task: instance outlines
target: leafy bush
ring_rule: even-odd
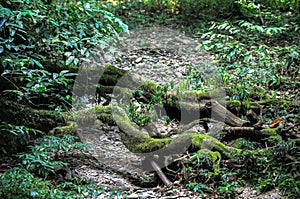
[[[152,11],[163,11],[164,9],[167,10],[171,10],[172,8],[172,1],[168,0],[145,0],[146,2],[145,1],[146,6],[145,6],[147,10]]]
[[[280,188],[288,197],[295,198],[299,195],[300,191],[298,187],[300,182],[298,179],[300,175],[299,170],[299,146],[297,146],[297,142],[293,140],[286,141],[282,141],[271,149],[268,150],[268,153],[263,154],[255,149],[259,146],[255,143],[246,142],[241,140],[243,145],[248,149],[243,148],[243,152],[239,157],[239,161],[232,164],[225,163],[226,161],[221,162],[220,172],[217,174],[211,170],[211,166],[213,163],[210,156],[206,155],[198,155],[194,162],[185,165],[185,171],[184,176],[187,181],[186,186],[197,192],[204,194],[210,192],[208,193],[220,194],[223,198],[225,195],[229,198],[233,197],[236,193],[236,188],[240,186],[247,186],[252,185],[259,191],[263,192],[268,191],[276,187]],[[254,147],[254,150],[250,149]]]
[[[23,162],[19,166],[6,171],[6,172],[0,174],[0,197],[9,199],[26,198],[59,198],[63,199],[68,198],[95,198],[106,191],[102,187],[89,183],[87,179],[75,177],[67,181],[56,183],[54,179],[50,179],[48,174],[53,174],[55,166],[63,165],[64,167],[68,163],[58,160],[57,158],[64,155],[64,153],[73,152],[77,150],[85,151],[89,148],[81,143],[77,142],[77,137],[67,135],[61,138],[53,136],[46,136],[35,141],[35,145],[29,147],[29,153],[21,153],[16,156]],[[123,193],[116,191],[111,191],[111,197],[118,196]]]
[[[214,16],[215,18],[220,17],[227,18],[231,16],[235,10],[234,9],[234,0],[182,0],[177,0],[178,2],[179,9],[181,14],[194,18],[207,18],[204,16]]]
[[[268,88],[277,88],[290,79],[294,81],[300,69],[296,67],[299,62],[299,49],[294,45],[286,46],[274,45],[275,40],[289,35],[292,39],[294,34],[299,35],[299,30],[298,25],[292,23],[277,27],[271,26],[264,26],[258,25],[242,20],[237,20],[232,22],[228,21],[222,22],[213,22],[208,32],[201,35],[202,43],[200,46],[217,54],[216,58],[224,83],[230,87],[232,99],[239,100],[247,107],[251,98],[262,99],[267,99],[273,97]],[[288,78],[278,74],[288,70],[291,75]]]
[[[24,149],[29,143],[32,139],[39,135],[43,135],[45,133],[36,129],[25,127],[27,126],[20,126],[14,125],[7,123],[3,122],[1,123],[0,124],[0,141],[2,148],[2,150],[4,150],[6,154],[5,155],[9,154],[15,151],[19,151]]]
[[[60,184],[55,187],[50,180],[45,180],[36,177],[25,169],[17,167],[8,171],[0,175],[0,198],[14,199],[35,198],[41,199],[46,198],[68,199],[88,197],[95,198],[99,195],[104,192],[104,189],[96,185],[87,183],[85,179],[79,179],[75,178],[70,182],[64,182]]]
[[[186,186],[196,192],[199,192],[204,195],[207,193],[219,194],[224,197],[225,195],[230,198],[235,195],[235,190],[240,184],[234,180],[237,173],[231,171],[225,167],[221,168],[219,173],[217,174],[209,169],[210,165],[213,164],[211,157],[206,155],[197,157],[197,163],[195,163],[191,166],[186,167],[186,176],[190,179]]]
[[[34,175],[21,168],[18,168],[11,170],[4,173],[0,175],[1,178],[0,183],[1,188],[0,191],[0,196],[3,198],[31,198],[35,197],[40,198],[44,196],[49,198],[51,189],[50,187],[52,186],[50,181],[44,181],[41,179],[34,177]],[[36,197],[40,195],[41,195],[40,197]]]
[[[275,10],[286,11],[292,11],[296,9],[297,5],[297,1],[285,0],[254,0],[256,1],[250,0],[239,0],[238,2],[241,4],[247,5],[248,9],[252,9],[256,6],[258,5],[262,7],[268,7]]]
[[[29,103],[34,106],[41,106],[44,108],[52,104],[49,108],[64,108],[69,106],[71,101],[71,87],[75,74],[73,73],[82,60],[90,55],[90,50],[96,45],[112,37],[117,37],[120,31],[128,32],[127,26],[121,20],[105,10],[101,9],[101,5],[92,1],[91,3],[76,2],[72,1],[67,4],[54,4],[46,5],[40,0],[35,1],[19,0],[14,1],[10,1],[0,6],[0,44],[1,64],[0,69],[1,77],[0,81],[1,85],[0,90],[2,95],[18,100],[21,103]]]
[[[65,136],[61,138],[53,136],[46,136],[36,141],[35,145],[29,146],[29,152],[24,152],[17,155],[18,158],[22,160],[22,165],[29,171],[38,175],[44,178],[50,174],[53,174],[55,166],[66,166],[67,164],[57,159],[58,157],[63,155],[70,151],[78,150],[82,151],[86,151],[87,147],[83,144],[79,142],[76,142],[77,138],[69,135],[65,135]]]
[[[130,119],[140,126],[146,126],[150,121],[154,121],[158,119],[159,118],[163,118],[168,124],[171,120],[168,116],[164,116],[158,113],[159,109],[163,107],[163,100],[164,102],[163,96],[167,94],[168,86],[157,86],[156,90],[154,94],[151,98],[151,102],[148,104],[141,103],[137,104],[132,100],[130,100],[128,110],[128,115]],[[140,90],[135,90],[133,93],[134,95],[139,96],[144,91]],[[173,103],[171,98],[167,98],[167,103]]]
[[[211,22],[210,27],[206,32],[201,31],[201,41],[200,48],[204,48],[215,54],[215,61],[221,74],[229,95],[233,101],[239,101],[242,106],[248,108],[253,101],[270,102],[267,106],[270,108],[259,119],[273,121],[269,119],[287,115],[289,111],[286,106],[276,108],[276,103],[286,103],[282,101],[296,100],[287,95],[281,95],[290,90],[295,93],[295,82],[299,82],[299,65],[300,51],[298,43],[294,41],[299,41],[299,26],[293,18],[293,12],[286,13],[268,8],[270,2],[254,1],[237,1],[240,3],[242,14],[238,19],[227,21]],[[299,171],[299,153],[295,152],[299,149],[299,142],[290,140],[286,141],[282,140],[279,144],[269,143],[268,146],[272,146],[264,156],[254,150],[260,147],[260,143],[241,140],[238,143],[240,148],[252,150],[251,155],[243,154],[240,158],[243,163],[241,168],[237,167],[230,168],[230,165],[224,164],[219,176],[212,176],[207,170],[203,169],[197,177],[199,180],[195,182],[191,182],[189,186],[197,190],[208,191],[207,187],[212,187],[207,184],[198,183],[205,181],[208,175],[210,180],[218,181],[220,183],[212,185],[222,194],[234,194],[234,190],[237,185],[232,179],[236,179],[241,176],[243,181],[249,183],[262,192],[278,187],[284,191],[287,196],[296,198],[299,194]],[[195,174],[197,170],[196,166],[190,168],[189,174]],[[234,174],[233,178],[227,176],[231,173]],[[231,169],[235,170],[236,174],[232,173]],[[290,5],[290,11],[294,8]],[[194,87],[197,89],[203,89],[200,87]],[[228,170],[224,173],[222,169]]]

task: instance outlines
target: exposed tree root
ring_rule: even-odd
[[[141,103],[150,103],[158,88],[161,89],[159,85],[138,75],[110,66],[99,66],[98,68],[88,69],[82,78],[86,79],[98,72],[102,74],[100,81],[94,82],[98,84],[96,91],[97,101],[106,100],[105,105],[114,98],[118,105],[98,106],[88,110],[82,110],[76,113],[76,122],[82,125],[88,125],[96,123],[106,123],[118,126],[121,132],[120,134],[124,145],[132,152],[143,156],[151,163],[152,167],[150,170],[156,171],[158,175],[165,184],[170,184],[170,180],[165,175],[160,168],[164,168],[176,160],[189,161],[193,161],[197,155],[206,154],[212,158],[213,165],[213,169],[216,174],[219,173],[221,157],[223,156],[238,163],[241,155],[255,152],[250,150],[244,151],[237,147],[227,146],[221,142],[222,137],[228,137],[232,140],[242,137],[247,137],[255,135],[258,138],[270,138],[270,143],[276,143],[280,142],[282,138],[278,133],[282,127],[281,125],[273,129],[269,128],[265,129],[261,125],[251,126],[251,124],[259,122],[255,113],[251,114],[251,121],[242,120],[236,116],[223,106],[224,100],[215,92],[208,93],[196,91],[160,90],[162,107],[167,111],[167,115],[171,117],[182,121],[185,125],[181,126],[177,129],[173,129],[169,134],[162,136],[158,136],[161,132],[155,132],[156,128],[147,127],[150,132],[147,136],[142,128],[130,120],[124,108],[129,105],[129,100],[133,99]],[[181,159],[186,151],[193,151],[197,153],[189,158],[185,158]],[[202,130],[198,131],[192,130],[196,125],[200,125]],[[264,153],[267,151],[258,149],[256,152]]]

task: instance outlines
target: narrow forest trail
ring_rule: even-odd
[[[188,86],[184,83],[188,74],[192,71],[200,71],[202,77],[219,78],[213,63],[213,56],[204,51],[197,50],[197,39],[184,35],[184,33],[165,28],[153,27],[154,28],[132,30],[130,34],[123,39],[121,49],[118,53],[117,59],[113,59],[109,56],[105,63],[110,64],[141,75],[162,85],[169,84],[179,85],[182,84]],[[119,189],[128,195],[128,198],[202,198],[200,194],[187,189],[182,185],[175,185],[171,187],[165,187],[161,184],[153,183],[154,178],[152,174],[144,173],[141,168],[141,163],[142,159],[128,150],[122,143],[118,131],[118,127],[102,125],[85,128],[78,128],[78,133],[82,141],[91,146],[91,153],[94,158],[95,162],[94,166],[88,163],[80,166],[76,169],[80,176],[86,177],[97,184],[108,188],[108,190]],[[239,195],[235,198],[281,198],[278,191],[274,190],[263,194],[259,194],[251,188],[239,188]],[[162,122],[158,122],[157,127],[162,131],[169,131],[178,124],[174,122],[165,127]],[[147,182],[154,187],[150,188],[142,188],[132,182],[139,181]],[[108,198],[105,192],[98,198]],[[98,60],[90,60],[90,64],[95,64]],[[94,56],[97,56],[97,50]]]

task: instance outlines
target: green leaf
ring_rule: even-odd
[[[40,62],[35,59],[32,59],[32,60],[35,64],[41,68],[43,68],[43,66]]]
[[[51,19],[50,22],[51,23],[56,26],[59,27],[60,25],[56,22],[52,20],[54,19]]]
[[[223,23],[219,28],[221,30],[225,29],[228,25],[227,23]]]
[[[202,42],[204,44],[202,45],[207,45],[213,43],[209,40],[206,40]]]
[[[263,33],[264,31],[263,27],[259,26],[255,26],[255,27],[259,32]]]
[[[0,20],[0,27],[1,27],[5,24],[6,20],[6,19],[1,17]]]
[[[66,61],[66,65],[70,65],[72,63],[75,58],[75,56],[70,56]]]
[[[52,78],[55,79],[59,76],[58,75],[57,73],[53,73]]]
[[[70,57],[72,54],[72,52],[66,52],[63,54],[67,57]]]

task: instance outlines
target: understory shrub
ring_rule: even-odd
[[[45,4],[40,0],[31,1],[25,0],[13,0],[0,5],[0,59],[1,63],[0,68],[0,95],[38,108],[63,109],[71,106],[71,87],[76,76],[75,72],[82,60],[90,56],[90,52],[92,48],[101,43],[102,44],[111,38],[118,37],[118,33],[123,31],[128,32],[127,26],[118,18],[111,13],[103,10],[101,5],[95,1],[86,2],[82,1],[71,1],[60,3]]]

